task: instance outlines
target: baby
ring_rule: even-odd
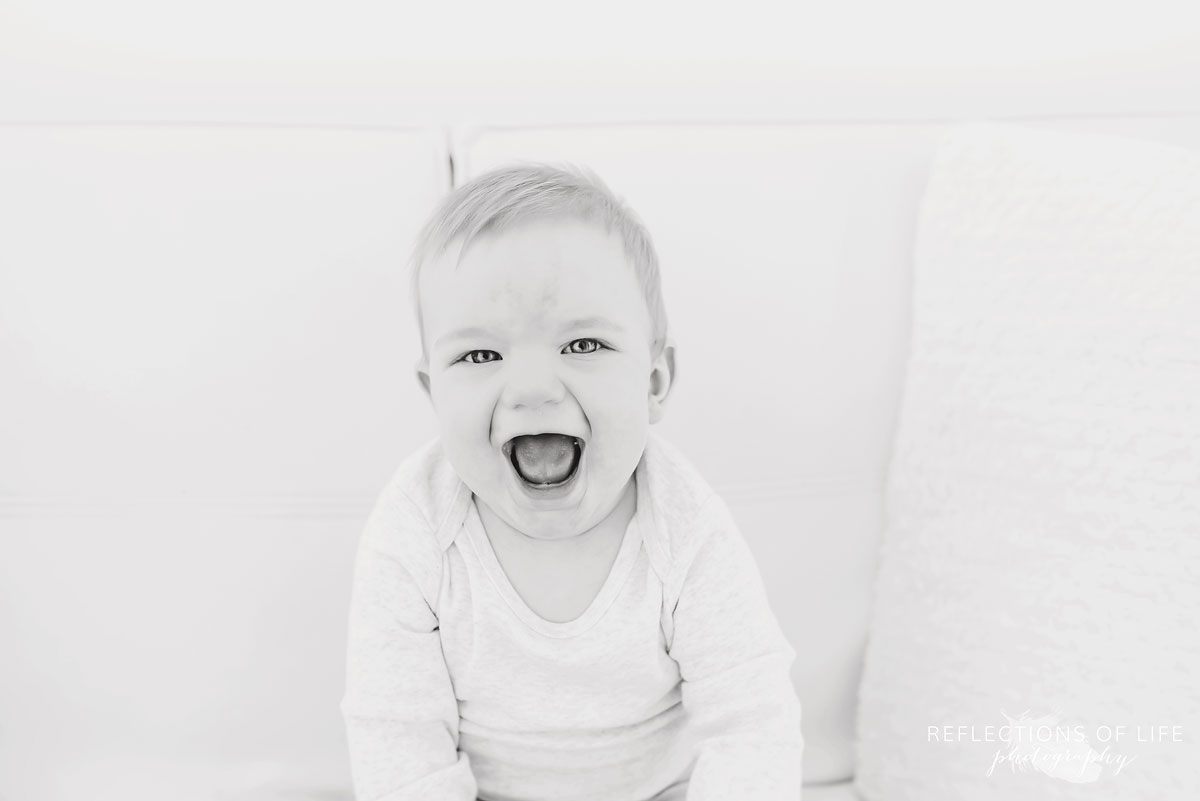
[[[727,507],[679,451],[649,429],[662,418],[675,373],[655,251],[642,224],[593,174],[578,169],[524,164],[487,173],[452,192],[427,224],[414,250],[412,287],[423,348],[416,375],[435,409],[440,435],[405,460],[379,499],[359,544],[351,609],[344,714],[357,801],[684,801],[799,801],[801,790],[800,706],[788,673],[795,657],[768,604],[758,569]]]

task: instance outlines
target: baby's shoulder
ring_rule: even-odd
[[[368,521],[364,535],[365,544],[400,561],[412,570],[430,571],[440,569],[441,553],[447,544],[445,535],[455,508],[461,505],[462,485],[442,451],[440,437],[428,442],[409,455],[394,472],[377,499]]]
[[[725,522],[723,502],[697,468],[678,448],[653,432],[648,439],[644,459],[646,481],[652,500],[654,515],[653,537],[656,542],[659,571],[667,581],[676,579],[699,548],[715,529]]]

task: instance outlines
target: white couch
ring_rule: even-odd
[[[804,707],[808,799],[854,799],[856,701],[885,512],[884,491],[909,347],[912,260],[919,205],[938,142],[962,119],[934,121],[643,124],[504,127],[354,128],[154,125],[0,125],[0,625],[0,798],[12,801],[351,798],[338,701],[342,692],[344,630],[354,548],[368,509],[395,464],[435,430],[411,370],[418,348],[402,268],[416,228],[451,184],[512,159],[568,161],[590,165],[643,216],[659,247],[671,331],[679,347],[679,381],[660,431],[683,448],[729,502],[757,557],[778,616],[799,653],[793,676]],[[1011,120],[1035,128],[1117,134],[1200,149],[1200,115],[1105,115]]]

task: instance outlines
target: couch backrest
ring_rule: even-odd
[[[402,269],[415,229],[451,182],[450,154],[459,180],[512,158],[588,163],[644,217],[657,242],[681,375],[660,431],[683,449],[726,497],[758,559],[777,614],[800,655],[793,674],[805,708],[808,780],[827,781],[851,775],[855,694],[883,511],[882,492],[906,355],[912,238],[927,168],[947,122],[646,125],[434,131],[176,126],[0,126],[0,630],[8,657],[0,661],[0,792],[15,798],[104,798],[98,786],[180,799],[266,787],[348,786],[339,712],[352,555],[369,505],[398,460],[433,433],[433,418],[411,372],[418,351]],[[1025,120],[1035,125],[1133,135],[1200,148],[1200,116]]]
[[[0,709],[0,796],[13,799],[102,798],[106,787],[138,797],[213,798],[205,779],[227,770],[233,785],[287,778],[300,783],[346,782],[345,749],[338,703],[344,678],[345,624],[353,551],[368,508],[404,453],[428,439],[433,420],[410,394],[413,333],[408,326],[402,265],[421,219],[449,186],[449,164],[442,132],[188,126],[37,126],[0,126]]]

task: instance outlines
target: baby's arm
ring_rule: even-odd
[[[775,801],[794,801],[801,796],[802,741],[799,704],[789,673],[796,654],[783,635],[770,608],[758,568],[723,500],[713,495],[696,519],[702,536],[695,554],[683,568],[670,655],[679,665],[683,706],[700,740],[698,758],[689,783],[687,801]]]
[[[386,491],[369,520],[358,550],[349,623],[346,688],[341,708],[345,721],[356,801],[424,801],[434,798],[445,801],[475,801],[477,788],[467,757],[457,750],[459,720],[456,700],[441,648],[438,620],[426,598],[437,591],[428,585],[440,578],[440,555],[422,515],[400,492]]]

